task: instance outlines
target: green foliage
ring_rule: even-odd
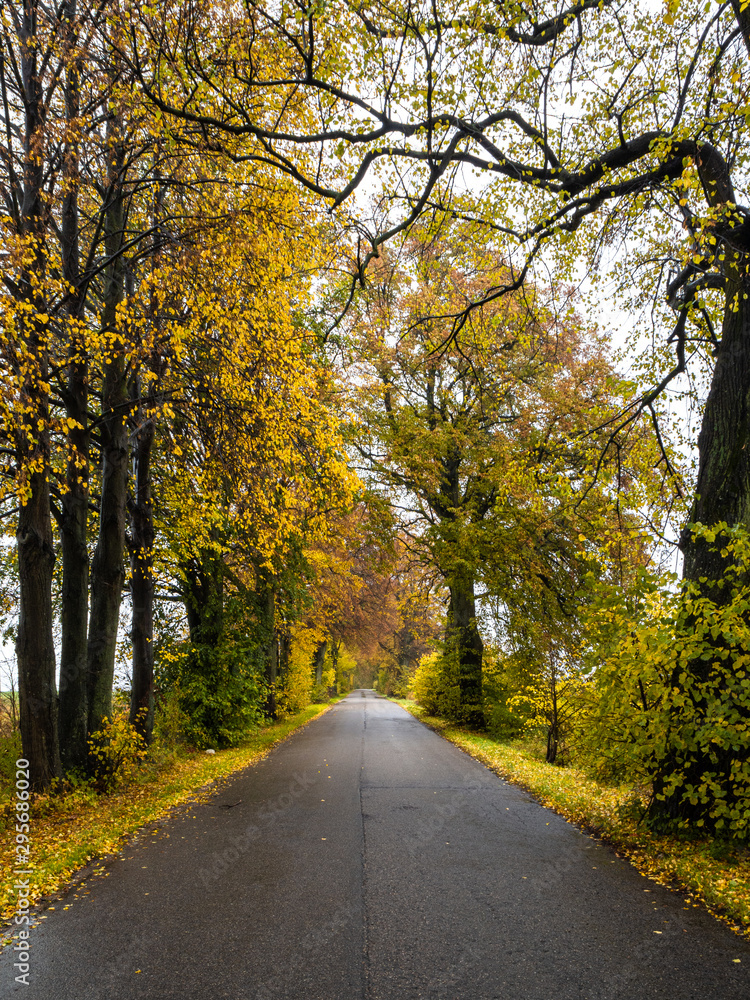
[[[510,739],[516,737],[523,731],[524,723],[515,705],[509,705],[510,692],[506,688],[499,692],[495,687],[495,691],[485,692],[486,698],[485,710],[486,730],[494,737],[500,739]]]
[[[319,684],[315,683],[312,688],[310,699],[312,704],[324,704],[328,703],[330,699],[329,694],[328,685],[324,683]]]
[[[507,739],[520,735],[529,721],[523,705],[513,701],[513,696],[528,679],[529,675],[525,665],[516,656],[496,656],[491,649],[486,648],[483,666],[483,691],[485,703],[485,715],[487,731],[496,738]]]
[[[0,736],[0,796],[4,797],[6,790],[10,791],[15,781],[16,762],[22,755],[20,731],[14,731]]]
[[[89,754],[93,776],[98,791],[107,792],[131,778],[148,751],[143,738],[129,722],[125,716],[121,714],[111,719],[105,717],[101,729],[92,734],[89,740]]]
[[[376,691],[388,697],[407,698],[413,686],[415,675],[414,667],[410,670],[409,665],[401,662],[389,651],[380,660],[376,662],[377,672],[372,685]]]
[[[174,758],[178,750],[185,741],[185,734],[186,721],[181,705],[179,687],[175,686],[160,693],[155,700],[153,738],[149,748],[149,763],[156,762],[161,765]]]
[[[528,720],[528,715],[521,706],[511,704],[512,698],[520,683],[528,677],[526,673],[519,674],[519,666],[513,657],[497,657],[491,649],[485,651],[483,674],[484,717],[487,729],[497,738],[508,738],[520,734]],[[430,715],[462,721],[462,706],[460,697],[458,657],[443,653],[432,652],[421,658],[411,684],[411,693],[418,704]]]
[[[388,697],[406,698],[413,683],[413,678],[391,662],[387,662],[380,665],[372,686],[380,693]]]
[[[693,531],[731,560],[730,571],[722,581],[699,586],[667,577],[660,579],[642,573],[630,594],[604,593],[592,620],[592,633],[606,657],[596,672],[597,699],[589,734],[591,760],[605,776],[627,778],[633,785],[651,788],[649,815],[653,825],[665,829],[705,829],[726,838],[750,838],[750,586],[747,582],[750,548],[746,532],[723,524],[712,527],[693,526]]]
[[[262,679],[262,670],[254,647],[235,638],[221,643],[218,647],[197,644],[186,646],[170,666],[170,684],[175,686],[178,693],[179,711],[183,719],[182,734],[189,743],[199,749],[210,748],[219,749],[237,745],[263,718],[264,693]]]

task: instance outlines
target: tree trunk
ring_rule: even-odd
[[[286,683],[289,668],[289,664],[291,653],[291,637],[289,633],[288,627],[285,623],[281,630],[279,641],[279,684],[282,685]]]
[[[268,687],[268,694],[266,704],[266,713],[274,720],[277,716],[277,697],[276,692],[279,658],[279,648],[275,628],[275,591],[272,585],[266,584],[266,598],[265,621],[267,632],[266,665],[266,680]]]
[[[328,644],[328,640],[323,640],[318,646],[314,655],[315,682],[317,686],[322,686],[322,675],[325,659]]]
[[[61,653],[60,662],[59,709],[60,749],[63,766],[67,769],[85,766],[87,754],[88,701],[87,694],[87,654],[89,562],[87,540],[88,489],[88,469],[90,457],[90,433],[88,429],[88,385],[89,375],[85,344],[75,325],[82,312],[84,297],[81,293],[78,187],[79,144],[76,136],[80,111],[79,86],[79,64],[67,53],[65,86],[66,118],[71,133],[65,145],[63,164],[65,191],[62,208],[61,249],[63,277],[73,290],[68,301],[68,314],[71,320],[69,335],[67,380],[65,397],[66,417],[77,425],[69,430],[65,491],[60,522],[62,562]],[[75,32],[76,0],[70,0],[66,14],[67,48],[72,50],[78,41]]]
[[[748,443],[750,428],[750,300],[743,299],[742,294],[750,291],[750,281],[744,289],[741,284],[737,289],[736,312],[730,295],[725,313],[722,336],[698,441],[699,469],[696,490],[690,521],[711,526],[723,521],[730,526],[743,525],[750,530],[750,449]],[[699,583],[703,576],[707,581],[706,593],[715,601],[720,600],[720,592],[711,582],[722,580],[729,564],[728,559],[721,556],[721,545],[710,546],[703,540],[694,541],[686,529],[680,542],[684,557],[684,578]]]
[[[721,522],[750,529],[750,449],[748,443],[750,428],[750,318],[750,281],[744,271],[745,254],[738,253],[728,266],[729,285],[721,339],[698,440],[699,468],[695,497],[689,521],[711,527]],[[690,801],[685,789],[700,785],[707,774],[712,774],[712,787],[720,788],[724,803],[731,804],[738,767],[747,767],[746,755],[712,746],[705,749],[673,748],[660,764],[649,814],[655,825],[671,827],[675,821],[701,822],[707,832],[712,828],[712,802]],[[680,542],[684,555],[684,579],[696,585],[700,594],[719,606],[731,598],[732,586],[717,586],[727,582],[733,556],[722,556],[722,538],[719,534],[714,545],[697,538],[686,527]],[[690,664],[691,673],[700,681],[708,681],[714,673],[710,657]],[[699,729],[702,718],[708,719],[712,709],[705,699],[695,697],[690,707]],[[676,665],[671,684],[679,687],[680,667]],[[670,776],[679,775],[681,780],[677,788],[671,791]],[[726,682],[716,679],[721,689]]]
[[[29,761],[31,788],[41,790],[61,773],[58,740],[58,708],[55,681],[55,654],[53,638],[52,577],[55,560],[51,519],[50,490],[51,459],[50,454],[47,341],[50,332],[42,316],[47,313],[44,297],[46,262],[44,254],[45,210],[42,197],[45,169],[42,156],[45,109],[37,53],[37,7],[29,1],[19,13],[20,63],[24,100],[23,117],[24,167],[21,211],[18,220],[21,237],[30,238],[30,261],[19,282],[28,312],[20,328],[20,357],[16,358],[16,370],[21,376],[19,388],[22,414],[17,431],[16,448],[18,469],[27,484],[19,514],[17,532],[20,596],[19,621],[16,648],[19,683],[20,719],[23,755]]]
[[[87,693],[87,654],[89,561],[87,541],[89,434],[87,427],[87,364],[71,361],[68,382],[67,416],[81,424],[83,429],[71,429],[69,433],[69,452],[66,477],[66,492],[62,500],[61,533],[62,568],[61,649],[60,672],[60,745],[62,761],[66,769],[85,765],[87,753],[88,700]]]
[[[89,733],[100,729],[103,718],[112,716],[112,692],[124,568],[126,512],[128,469],[128,437],[125,422],[126,405],[124,360],[120,357],[109,363],[104,385],[106,438],[103,448],[99,534],[91,568],[91,608],[88,643]]]
[[[483,643],[477,627],[473,580],[456,575],[448,581],[450,593],[450,603],[445,640],[447,653],[455,658],[458,671],[458,681],[460,696],[460,718],[471,725],[484,726],[482,695],[482,675]]]
[[[135,489],[130,509],[130,543],[132,622],[131,634],[133,653],[130,721],[148,744],[151,740],[153,729],[154,693],[153,606],[154,602],[153,553],[155,535],[152,510],[150,465],[154,436],[153,418],[147,414],[136,435],[134,462]]]
[[[546,762],[550,764],[554,764],[557,758],[559,742],[559,729],[560,731],[558,705],[557,674],[553,659],[550,679],[551,709],[548,726],[546,758]]]
[[[183,567],[184,575],[183,597],[188,621],[190,640],[194,646],[207,645],[216,648],[222,639],[224,623],[223,606],[223,562],[222,557],[211,552],[202,552],[200,562],[196,560],[188,566]]]
[[[337,672],[339,653],[341,645],[341,641],[332,640],[331,645],[331,658],[334,675],[333,694],[338,695],[338,689]]]
[[[52,627],[53,620],[51,594],[53,569],[55,561],[52,538],[48,472],[48,464],[44,471],[29,476],[30,496],[20,510],[17,533],[20,591],[19,621],[16,648],[19,681],[20,723],[23,756],[29,761],[31,785],[34,790],[40,791],[61,774],[58,744],[58,718],[55,679],[55,655]],[[40,437],[48,459],[48,436],[45,431]]]
[[[121,186],[125,151],[118,139],[118,123],[114,119],[107,130],[111,148],[109,204],[105,219],[106,230],[105,243],[109,260],[102,323],[103,330],[111,336],[110,357],[105,366],[102,396],[102,471],[99,534],[91,568],[91,612],[89,625],[88,662],[89,733],[99,730],[104,717],[110,717],[112,710],[112,691],[124,569],[128,464],[128,434],[126,421],[128,409],[124,347],[119,341],[117,330],[117,308],[124,296],[124,263],[121,254],[125,216]]]

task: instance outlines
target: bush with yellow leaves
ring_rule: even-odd
[[[101,729],[91,735],[89,739],[89,756],[95,783],[98,791],[107,792],[131,778],[148,752],[145,741],[123,714],[110,719],[105,717]]]

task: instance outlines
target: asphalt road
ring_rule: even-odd
[[[29,986],[15,983],[10,952],[6,949],[0,974],[0,996],[47,1000],[129,1000],[133,998],[196,1000],[596,1000],[748,1000],[750,996],[750,945],[678,894],[648,881],[622,860],[433,733],[400,708],[368,692],[356,692],[229,783],[216,796],[144,831],[137,841],[65,897],[31,933]]]

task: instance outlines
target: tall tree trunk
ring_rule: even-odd
[[[455,444],[449,447],[442,461],[442,476],[439,496],[432,501],[432,506],[439,512],[441,532],[449,561],[442,569],[450,594],[450,600],[445,633],[445,649],[458,686],[459,704],[455,711],[457,718],[471,725],[482,727],[484,723],[482,696],[482,673],[483,643],[477,627],[473,576],[464,566],[461,556],[462,547],[455,511],[464,505],[461,480],[462,452]],[[432,422],[437,420],[437,411],[432,397],[434,377],[434,372],[428,377],[428,397]]]
[[[328,640],[323,640],[318,646],[314,655],[315,682],[317,686],[322,686],[322,675],[325,659],[328,644]]]
[[[747,446],[750,432],[750,277],[748,273],[750,244],[747,222],[734,211],[737,200],[727,163],[711,145],[702,146],[698,162],[702,184],[711,207],[725,216],[715,229],[721,240],[725,301],[722,332],[698,441],[699,466],[695,497],[689,521],[709,526],[722,522],[750,527],[750,450]],[[714,601],[721,600],[714,582],[722,579],[729,564],[717,545],[715,551],[703,540],[696,540],[686,528],[680,542],[684,555],[684,578],[704,587]],[[750,15],[745,11],[739,19],[746,24]],[[735,4],[735,14],[741,14]]]
[[[698,440],[699,464],[696,492],[689,522],[712,527],[724,521],[729,527],[740,526],[750,530],[750,336],[750,279],[746,271],[750,248],[740,232],[729,242],[735,251],[726,253],[726,302],[721,339]],[[700,786],[708,773],[712,776],[711,787],[719,789],[723,804],[731,804],[738,769],[747,766],[747,752],[711,746],[705,748],[673,747],[661,764],[648,814],[657,826],[665,822],[669,827],[675,820],[701,823],[707,831],[711,828],[713,802],[691,801],[685,789]],[[730,600],[733,588],[729,585],[732,554],[721,555],[725,540],[719,534],[712,545],[686,528],[681,539],[685,580],[695,584],[702,595],[718,606]],[[726,680],[716,675],[712,656],[689,664],[690,673],[700,682],[715,680],[717,693],[725,688]],[[711,696],[694,696],[690,707],[697,729],[712,711]],[[679,678],[685,666],[675,665],[672,687],[684,686]],[[724,177],[725,195],[734,200],[731,188]],[[677,788],[669,779],[678,774]],[[721,634],[713,641],[721,648]],[[748,583],[746,576],[737,583]]]
[[[558,686],[557,667],[554,658],[554,653],[552,658],[550,680],[551,709],[548,724],[546,758],[547,763],[552,764],[556,762],[559,745],[560,727],[558,704]]]
[[[153,415],[141,409],[141,420],[134,447],[134,495],[130,506],[130,542],[133,666],[130,712],[130,721],[149,744],[153,733],[154,691],[153,607],[154,602],[153,551],[155,534],[153,520],[150,467],[154,436]],[[136,383],[136,398],[139,389]]]
[[[106,428],[103,449],[99,532],[91,568],[91,609],[89,628],[87,661],[88,669],[89,733],[98,731],[105,717],[111,717],[114,670],[124,570],[128,458],[128,437],[125,422],[126,404],[124,362],[121,356],[109,364],[104,383],[104,401],[107,414],[103,422]]]
[[[51,526],[48,463],[43,472],[36,472],[29,477],[30,495],[19,511],[17,535],[20,590],[19,621],[16,648],[19,681],[20,721],[23,755],[29,761],[32,789],[42,790],[61,773],[58,742],[58,721],[51,591],[55,559]],[[46,432],[39,435],[41,447],[48,452],[49,438]],[[36,402],[35,415],[44,412]]]
[[[24,413],[18,428],[16,446],[18,467],[26,477],[27,488],[19,514],[17,532],[20,593],[19,623],[16,646],[19,683],[21,736],[24,757],[29,761],[32,787],[41,791],[60,773],[52,604],[52,575],[55,560],[52,535],[50,493],[50,452],[47,343],[49,335],[48,323],[39,317],[47,313],[43,290],[46,267],[44,244],[45,229],[43,200],[44,166],[40,150],[44,149],[44,103],[38,63],[36,4],[28,0],[20,13],[20,58],[24,95],[24,171],[20,225],[21,235],[30,240],[30,262],[19,280],[27,310],[21,337],[18,371],[23,373],[20,390]]]
[[[730,295],[725,313],[721,344],[718,353],[698,439],[699,468],[695,497],[690,522],[711,526],[723,521],[730,525],[743,525],[750,530],[750,386],[750,301],[742,297],[750,291],[750,282],[745,282],[736,289],[736,299]],[[716,601],[721,599],[721,592],[710,583],[723,579],[729,560],[721,555],[721,545],[711,546],[703,540],[694,540],[687,529],[681,541],[684,558],[684,578],[699,583],[703,577],[707,582],[707,595]]]
[[[62,207],[61,246],[63,276],[72,290],[68,302],[69,327],[68,370],[65,396],[66,416],[76,426],[69,425],[65,493],[62,499],[60,524],[62,563],[61,653],[60,662],[59,707],[60,750],[65,769],[85,766],[86,761],[88,714],[87,679],[88,591],[89,561],[87,539],[88,490],[88,469],[90,457],[90,433],[88,427],[88,389],[89,375],[85,344],[75,325],[83,310],[80,268],[80,234],[78,196],[79,143],[77,138],[80,110],[78,57],[72,54],[76,44],[76,0],[69,0],[67,11],[65,102],[69,136],[64,148],[63,171],[65,190]]]
[[[66,768],[82,766],[86,761],[88,709],[87,684],[88,593],[89,561],[87,538],[88,516],[88,467],[90,456],[90,435],[87,425],[88,367],[85,360],[70,359],[67,389],[66,415],[81,425],[69,431],[69,451],[66,474],[66,492],[62,499],[62,515],[60,521],[62,561],[62,584],[60,686],[60,742],[62,759]],[[83,350],[79,342],[72,350]]]
[[[152,739],[154,715],[154,587],[153,570],[155,534],[151,490],[151,462],[156,429],[157,394],[152,379],[144,401],[140,376],[137,369],[132,384],[131,396],[136,415],[136,426],[134,460],[134,488],[130,511],[130,542],[132,621],[131,636],[133,651],[130,721],[148,744]],[[152,289],[150,319],[153,331],[158,335],[157,346],[150,352],[150,374],[159,378],[165,370],[158,351],[162,348],[160,306]],[[161,213],[164,190],[158,182],[155,187],[152,222],[156,232]],[[158,267],[159,252],[151,252],[152,275]],[[158,150],[154,155],[154,180],[158,177]]]
[[[268,687],[268,694],[266,704],[266,713],[274,720],[277,716],[277,696],[276,691],[279,660],[279,649],[275,626],[276,610],[276,594],[272,583],[267,583],[265,587],[265,623],[267,631],[266,658],[266,680]]]
[[[446,649],[449,655],[455,658],[460,696],[460,718],[471,725],[483,726],[484,722],[482,698],[482,675],[483,643],[477,627],[473,579],[457,575],[448,580],[450,595],[450,604],[445,639]]]
[[[331,656],[332,666],[334,673],[334,693],[338,695],[338,689],[337,672],[339,653],[341,646],[341,642],[336,640],[332,640],[331,645]]]
[[[121,184],[124,168],[124,150],[119,140],[119,123],[114,118],[109,126],[110,151],[109,205],[105,217],[105,246],[110,263],[107,271],[102,326],[110,341],[110,354],[105,366],[102,396],[102,469],[99,533],[91,568],[91,607],[87,655],[88,673],[89,733],[100,729],[103,718],[111,716],[114,669],[124,569],[128,467],[128,435],[127,424],[128,400],[124,351],[117,329],[117,309],[123,299],[125,267],[121,254],[125,217]]]
[[[216,688],[223,681],[219,652],[224,635],[224,565],[222,556],[212,551],[203,551],[198,558],[183,566],[183,595],[189,626],[190,646],[180,689],[181,707],[192,723],[202,730],[202,738],[208,737],[211,744],[217,739],[221,740],[227,708],[227,701]]]
[[[183,595],[191,643],[195,646],[206,645],[216,648],[223,638],[224,624],[223,597],[224,593],[224,567],[222,557],[212,552],[202,552],[199,560],[183,567]]]
[[[279,685],[285,685],[288,675],[291,652],[291,637],[289,631],[288,624],[284,623],[279,636]]]

